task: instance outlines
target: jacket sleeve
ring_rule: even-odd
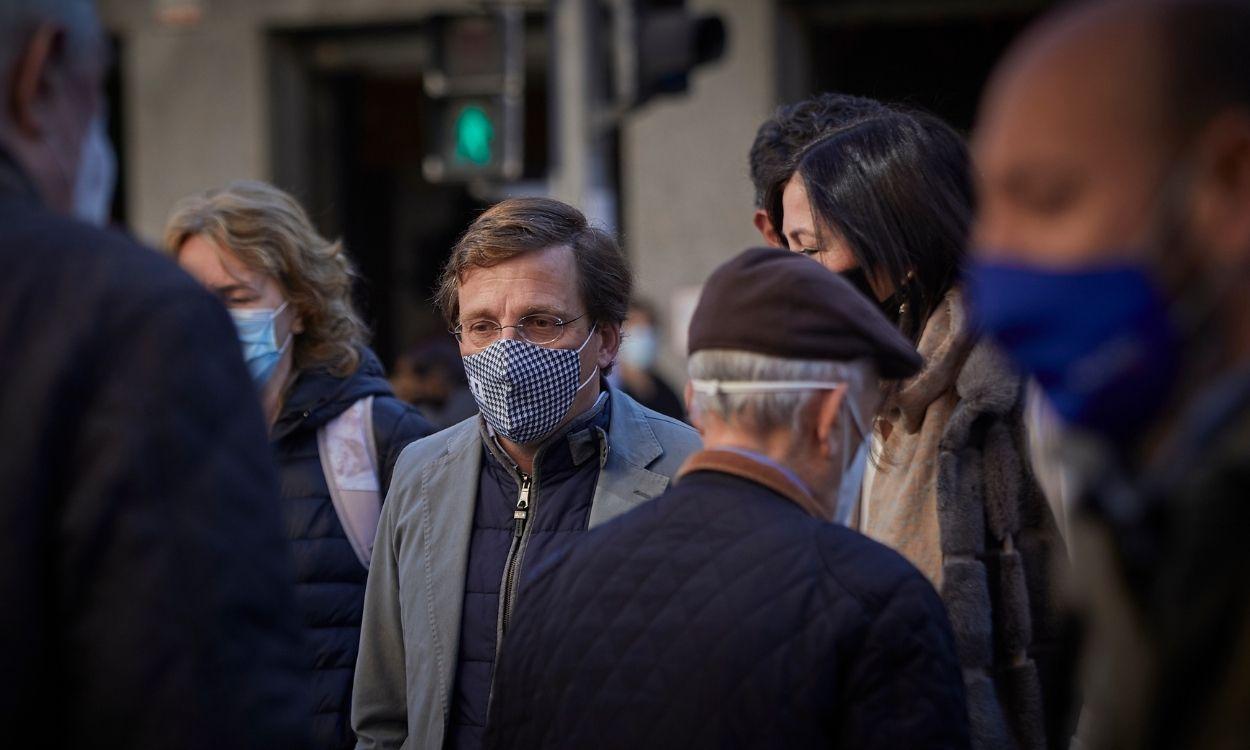
[[[360,643],[355,675],[352,702],[352,726],[358,738],[357,749],[401,748],[408,735],[406,680],[406,658],[400,606],[400,595],[396,553],[395,517],[400,504],[391,492],[383,508],[366,587]]]
[[[294,607],[289,551],[280,531],[277,482],[255,391],[240,358],[235,333],[219,303],[188,283],[155,299],[136,301],[99,331],[100,356],[67,458],[65,503],[57,518],[57,593],[65,635],[58,656],[71,681],[61,718],[117,745],[134,748],[304,747],[311,720],[299,623]]]
[[[963,685],[953,639],[940,599],[927,581],[918,572],[899,585],[868,627],[867,635],[847,673],[843,691],[840,747],[893,749],[903,747],[956,749],[970,746]]]

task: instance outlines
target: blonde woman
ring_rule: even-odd
[[[350,301],[354,270],[341,244],[321,238],[300,206],[284,192],[264,183],[239,182],[184,199],[175,209],[165,231],[165,247],[184,269],[220,298],[235,321],[243,353],[264,407],[281,482],[281,498],[296,571],[297,596],[306,628],[307,659],[315,710],[311,728],[318,748],[349,748],[355,744],[350,725],[351,692],[370,549],[380,507],[397,457],[406,445],[432,431],[413,408],[394,398],[377,358],[365,345],[366,329]]]

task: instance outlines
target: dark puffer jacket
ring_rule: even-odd
[[[317,431],[363,397],[374,396],[373,419],[382,494],[386,492],[397,456],[408,444],[433,432],[428,423],[410,406],[394,398],[375,355],[365,349],[360,367],[346,379],[323,372],[303,372],[291,387],[270,435],[279,469],[286,536],[291,540],[296,574],[296,598],[303,617],[310,672],[309,680],[313,699],[313,735],[317,748],[351,748],[355,741],[350,726],[351,689],[358,647],[367,571],[358,560],[335,511],[318,452]]]
[[[231,750],[306,747],[308,697],[300,665],[300,629],[293,611],[287,545],[280,534],[275,472],[267,454],[260,410],[241,358],[235,330],[220,303],[166,258],[115,231],[100,231],[42,209],[34,188],[0,150],[0,489],[0,718],[6,745],[144,750]]]
[[[815,519],[779,493],[747,478],[714,471],[695,471],[660,498],[576,540],[565,553],[555,552],[522,595],[500,656],[486,747],[543,748],[963,748],[969,741],[963,689],[951,630],[936,592],[922,575],[895,553],[845,528]]]

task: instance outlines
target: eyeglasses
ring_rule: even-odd
[[[556,316],[545,314],[533,314],[521,317],[515,325],[502,326],[491,320],[476,320],[458,325],[451,331],[459,342],[467,344],[478,349],[484,349],[499,339],[505,329],[511,328],[516,330],[520,338],[535,345],[544,346],[554,343],[560,339],[566,326],[584,318],[585,313],[567,321]]]

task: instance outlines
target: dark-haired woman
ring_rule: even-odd
[[[768,207],[773,225],[782,228],[786,244],[849,279],[915,342],[925,361],[924,370],[888,393],[873,434],[873,448],[851,523],[862,532],[898,550],[927,575],[941,593],[956,633],[965,676],[974,747],[1033,747],[1067,744],[1066,700],[1048,691],[1067,684],[1053,673],[1062,661],[1049,581],[1052,565],[1067,559],[1052,513],[1032,474],[1023,425],[1023,385],[994,352],[971,336],[958,283],[972,214],[973,191],[968,154],[962,139],[945,124],[929,115],[891,112],[830,133],[801,152],[792,175],[769,192]]]

